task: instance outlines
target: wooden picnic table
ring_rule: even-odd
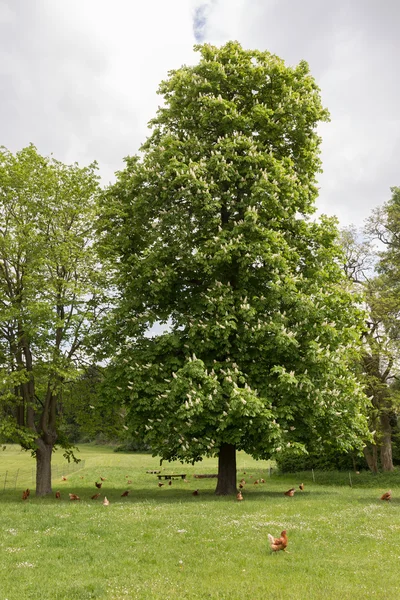
[[[180,479],[178,478],[184,479],[186,478],[186,474],[161,474],[157,475],[157,476],[159,480],[164,479],[164,480],[173,479]]]

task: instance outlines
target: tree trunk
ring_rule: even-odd
[[[390,423],[389,415],[385,412],[382,412],[380,416],[381,432],[382,437],[381,438],[380,456],[382,469],[384,471],[393,471],[394,469],[392,457],[392,437],[391,439],[392,429]]]
[[[234,445],[224,443],[221,446],[218,457],[218,483],[215,492],[218,495],[229,495],[237,493],[236,480],[236,449]]]
[[[368,447],[364,447],[363,451],[364,455],[365,458],[369,468],[373,473],[378,473],[377,449],[377,448],[374,444],[372,447],[372,453],[371,453],[369,448]]]
[[[41,439],[37,440],[38,447],[36,453],[36,496],[44,496],[52,493],[51,478],[51,464],[53,444],[47,444]]]

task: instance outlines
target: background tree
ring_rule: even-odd
[[[371,241],[353,227],[342,230],[341,238],[344,251],[344,270],[349,278],[362,292],[363,302],[366,308],[366,317],[363,335],[363,353],[361,368],[365,376],[366,392],[372,401],[367,413],[372,439],[365,446],[364,453],[368,466],[373,472],[377,472],[380,464],[384,471],[393,471],[392,442],[392,428],[396,425],[399,397],[397,389],[393,384],[398,373],[399,355],[399,341],[397,331],[397,301],[391,278],[387,278],[378,273],[379,263],[379,253]]]
[[[369,314],[364,334],[365,348],[363,363],[367,383],[366,392],[372,399],[372,410],[370,414],[370,427],[374,435],[373,445],[368,444],[364,450],[365,457],[371,470],[376,472],[378,468],[377,452],[379,451],[381,468],[385,471],[393,471],[392,442],[392,429],[396,422],[396,413],[398,409],[399,395],[392,386],[398,371],[399,348],[398,343],[392,336],[390,308],[393,300],[389,291],[385,289],[379,277],[368,284],[366,291],[366,298]]]
[[[244,51],[238,43],[231,42],[220,48],[206,45],[196,47],[202,56],[198,65],[173,71],[159,88],[165,103],[151,123],[153,132],[142,148],[142,156],[131,158],[103,199],[103,252],[117,263],[120,299],[115,318],[118,353],[114,361],[117,383],[124,391],[129,408],[131,426],[163,459],[200,460],[203,455],[219,455],[217,494],[236,492],[236,449],[243,449],[255,457],[266,458],[288,446],[301,452],[312,439],[314,446],[327,444],[344,451],[357,445],[365,427],[361,407],[365,399],[360,385],[348,366],[356,355],[362,319],[340,269],[336,227],[332,219],[311,222],[317,190],[315,177],[320,168],[317,123],[328,118],[321,104],[319,92],[305,62],[292,69],[268,52]],[[158,322],[169,325],[166,332],[149,336],[148,327]]]
[[[95,441],[105,443],[126,442],[127,434],[124,428],[125,415],[120,400],[116,394],[112,393],[113,402],[110,402],[109,386],[107,381],[109,368],[92,364],[88,367],[81,369],[75,378],[65,387],[63,401],[60,407],[60,428],[67,439],[72,443]]]
[[[373,428],[377,431],[381,463],[383,470],[393,470],[392,447],[392,433],[397,424],[397,415],[399,411],[399,398],[397,380],[399,373],[400,326],[400,188],[393,187],[391,199],[375,210],[367,223],[366,231],[370,244],[377,241],[379,245],[376,251],[376,270],[374,278],[367,282],[366,298],[370,308],[370,317],[367,323],[368,329],[367,337],[371,350],[364,359],[366,371],[370,377],[370,383],[378,426]],[[373,470],[377,469],[376,452],[373,461]]]
[[[2,381],[1,400],[3,407],[14,420],[13,439],[34,451],[37,465],[36,482],[36,495],[51,493],[51,455],[58,438],[57,421],[57,408],[61,400],[65,382],[75,375],[81,358],[86,358],[87,348],[85,344],[90,327],[97,317],[100,305],[100,267],[93,243],[93,225],[99,188],[95,164],[80,169],[77,165],[67,166],[55,160],[41,157],[32,145],[14,154],[3,148],[0,153],[0,335]]]

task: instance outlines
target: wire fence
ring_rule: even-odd
[[[29,485],[35,485],[36,479],[36,468],[32,467],[31,469],[27,469],[7,470],[3,472],[0,472],[0,493],[3,493],[7,491],[15,491],[19,485],[21,488]],[[61,465],[52,465],[52,481],[58,480],[62,477],[70,474],[85,468],[85,460],[82,460],[78,463],[69,463]]]

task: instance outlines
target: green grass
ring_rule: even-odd
[[[315,473],[315,484],[311,473],[268,477],[268,461],[255,461],[243,454],[238,455],[239,478],[246,478],[243,502],[214,496],[215,479],[193,479],[193,473],[216,473],[216,461],[210,459],[194,466],[164,463],[163,472],[186,472],[189,483],[174,480],[171,486],[157,487],[157,477],[146,473],[146,469],[158,469],[159,461],[149,455],[113,453],[109,448],[85,446],[79,456],[85,459],[85,468],[69,475],[66,482],[55,480],[52,489],[61,491],[62,499],[30,497],[25,503],[20,499],[25,482],[15,491],[0,492],[0,600],[111,599],[222,599],[226,600],[279,598],[294,599],[400,598],[400,473],[375,477],[368,473],[352,474],[353,489],[346,473]],[[10,448],[0,454],[0,471],[16,469],[30,471],[32,459],[26,454]],[[288,553],[271,554],[267,544],[267,533],[278,535],[283,528],[287,528],[289,539]],[[283,490],[305,482],[305,491],[290,498],[283,496]],[[93,482],[105,476],[100,500],[89,500],[96,490]],[[391,503],[380,502],[379,496],[391,486],[394,498]],[[81,502],[69,502],[68,491],[81,496]],[[105,508],[100,501],[105,493],[111,505]],[[265,478],[266,484],[253,485],[252,480]],[[62,464],[62,455],[54,455],[55,464]],[[132,490],[127,498],[120,498],[125,489]],[[195,497],[190,493],[198,487],[200,495]],[[133,483],[127,486],[127,474]]]

